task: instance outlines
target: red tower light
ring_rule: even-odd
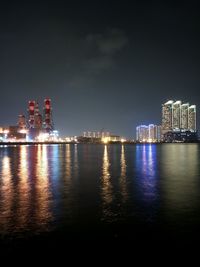
[[[35,105],[35,101],[29,101],[29,106],[28,110],[29,116],[29,126],[30,128],[34,128],[34,119]]]
[[[45,123],[45,127],[47,131],[49,131],[53,129],[52,116],[51,100],[52,99],[46,98],[44,101],[44,109]]]

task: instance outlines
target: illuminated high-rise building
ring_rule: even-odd
[[[162,141],[167,142],[184,142],[198,140],[197,127],[197,122],[196,105],[191,105],[188,103],[183,103],[180,101],[173,102],[175,101],[171,100],[166,103],[162,105]]]
[[[173,128],[173,105],[174,101],[171,100],[162,105],[162,132],[164,133],[172,130]]]
[[[195,132],[197,131],[196,112],[196,105],[191,105],[191,107],[189,103],[183,103],[180,101],[173,102],[175,101],[171,100],[162,105],[162,133],[163,137],[166,133],[173,132],[181,132],[183,133],[188,131]]]
[[[157,126],[157,140],[159,143],[162,139],[162,128],[159,124],[159,126]]]
[[[161,126],[159,126],[154,124],[150,124],[148,127],[149,134],[148,139],[149,142],[160,142],[161,138]]]
[[[173,103],[172,106],[172,129],[175,130],[180,130],[181,126],[181,107],[182,103],[181,101],[177,101]]]
[[[151,124],[149,125],[141,125],[136,128],[136,140],[139,142],[147,142],[151,143],[151,142],[155,143],[156,142],[160,142],[161,140],[161,126],[155,125],[156,124]]]
[[[188,128],[191,132],[192,131],[196,132],[197,128],[196,121],[196,105],[193,105],[189,107],[188,112]]]
[[[152,141],[156,139],[156,128],[154,124],[150,124],[148,127],[149,135],[148,137],[149,141]]]
[[[136,130],[136,140],[139,142],[147,142],[149,138],[149,130],[148,126],[144,125],[141,125],[137,127]]]
[[[182,104],[181,107],[181,127],[180,125],[181,130],[187,130],[188,128],[188,123],[189,107],[189,103],[184,103],[186,104]]]

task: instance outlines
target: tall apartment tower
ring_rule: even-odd
[[[184,132],[185,131],[189,131],[196,132],[197,130],[196,109],[196,105],[191,105],[191,107],[189,103],[183,103],[180,101],[173,102],[175,101],[171,100],[162,105],[162,134],[164,134],[168,132],[173,132],[180,131]]]
[[[189,107],[189,103],[184,103],[186,104],[182,104],[181,107],[181,127],[180,127],[183,131],[188,129],[189,127],[188,128],[188,123]]]
[[[196,117],[196,105],[193,105],[189,107],[188,112],[188,129],[191,131],[196,132],[197,128]]]
[[[173,103],[172,106],[172,129],[175,130],[180,130],[181,128],[181,109],[182,103],[181,101],[177,101]]]
[[[161,140],[161,126],[155,125],[156,124],[151,124],[149,125],[141,125],[136,128],[136,140],[141,143],[144,142],[148,142],[153,143],[162,141]]]
[[[161,126],[160,126],[153,124],[149,124],[151,125],[148,125],[149,134],[148,139],[148,141],[153,142],[160,142],[161,140]]]
[[[136,130],[136,140],[140,142],[147,142],[149,138],[149,127],[145,125],[141,125],[137,127]]]
[[[162,105],[162,133],[164,134],[165,132],[172,131],[173,127],[173,107],[174,101],[171,100]]]

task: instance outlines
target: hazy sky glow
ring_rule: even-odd
[[[161,123],[161,104],[171,98],[175,100],[179,99],[197,105],[199,111],[200,101],[199,85],[200,81],[200,22],[197,1],[172,1],[131,1],[126,1],[96,1],[40,1],[12,1],[0,5],[0,87],[1,91],[0,106],[0,125],[11,125],[16,124],[18,114],[27,112],[27,102],[31,99],[36,99],[42,104],[44,98],[49,96],[52,100],[55,125],[62,135],[78,135],[87,130],[98,131],[102,129],[130,137],[135,135],[135,128],[138,124]]]

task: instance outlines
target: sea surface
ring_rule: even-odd
[[[16,247],[31,242],[53,245],[55,240],[69,241],[88,240],[133,240],[144,240],[149,242],[153,240],[168,240],[194,242],[199,240],[200,210],[200,144],[124,145],[64,144],[62,145],[34,145],[0,146],[0,243],[6,246]]]

